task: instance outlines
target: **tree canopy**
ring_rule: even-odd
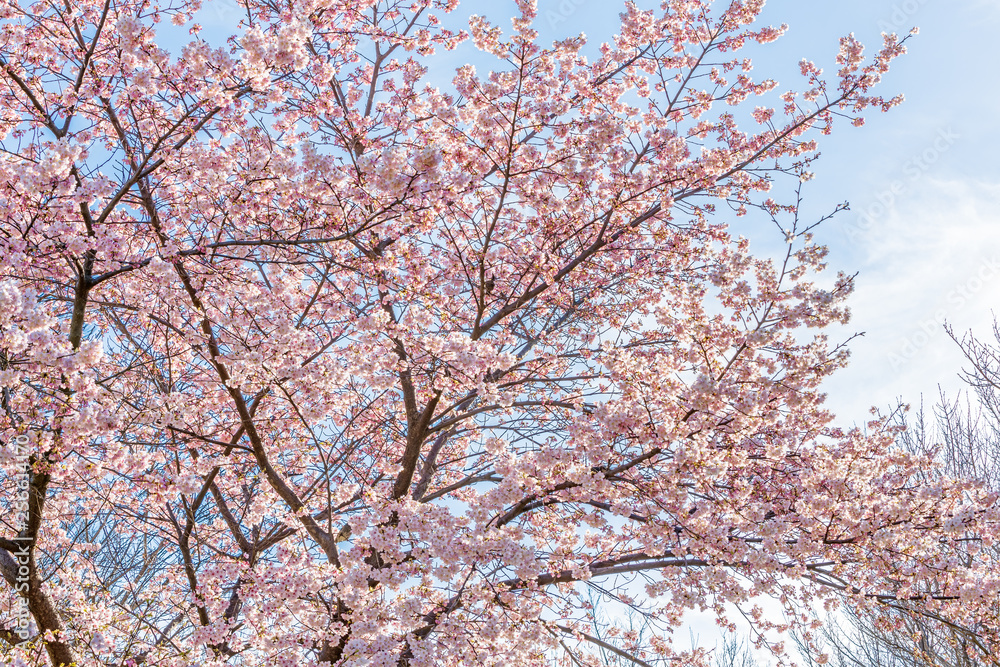
[[[689,610],[713,610],[725,626],[739,607],[761,633],[793,628],[810,635],[812,606],[847,599],[862,609],[915,603],[975,626],[994,627],[998,577],[968,559],[995,533],[996,494],[938,471],[928,459],[894,447],[897,427],[876,419],[864,430],[838,428],[823,404],[820,381],[846,362],[846,347],[828,342],[821,329],[845,320],[852,278],[823,276],[825,252],[798,207],[819,136],[900,102],[873,90],[906,41],[892,35],[868,58],[854,36],[843,37],[832,76],[803,60],[798,90],[754,75],[748,53],[779,38],[784,28],[759,25],[763,1],[666,0],[658,10],[627,4],[616,37],[587,58],[582,37],[540,45],[533,1],[518,0],[512,32],[477,16],[462,33],[445,29],[436,15],[455,10],[455,0],[245,0],[235,36],[221,49],[198,37],[198,0],[86,0],[0,4],[0,437],[5,443],[0,501],[0,609],[6,664],[375,666],[600,664],[602,654],[635,665],[708,664],[712,656],[675,645],[673,634]],[[466,39],[497,64],[488,74],[463,65],[445,87],[428,85],[433,60]],[[774,220],[788,248],[783,257],[754,256],[736,218]],[[171,54],[157,33],[169,22],[193,36]],[[643,629],[618,627],[600,608],[632,612]],[[767,618],[758,601],[769,595],[785,607],[786,619]]]

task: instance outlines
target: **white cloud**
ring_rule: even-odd
[[[948,322],[959,334],[971,328],[983,338],[988,337],[994,309],[1000,311],[1000,184],[940,179],[925,175],[858,242],[863,253],[857,290],[852,300],[853,321],[838,334],[864,330],[866,336],[853,342],[851,367],[834,376],[828,386],[830,404],[844,420],[864,421],[869,405],[888,406],[897,396],[916,404],[922,392],[933,400],[939,383],[951,392],[962,387],[956,376],[962,365],[962,355],[941,324]]]

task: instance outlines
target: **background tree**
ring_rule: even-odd
[[[845,593],[861,605],[908,599],[969,623],[989,620],[997,576],[958,566],[967,533],[992,531],[994,496],[934,472],[927,461],[891,448],[897,430],[883,420],[864,433],[833,428],[818,385],[847,358],[815,330],[845,318],[850,277],[816,282],[825,255],[798,214],[798,192],[817,143],[839,117],[860,126],[862,111],[895,106],[871,91],[903,46],[892,34],[868,61],[853,36],[842,39],[834,82],[803,61],[804,91],[775,95],[775,81],[751,78],[747,45],[771,43],[783,29],[753,25],[763,3],[671,0],[653,12],[627,4],[618,36],[588,61],[580,38],[539,46],[533,2],[520,0],[512,34],[474,16],[467,37],[497,68],[485,76],[461,66],[447,91],[425,85],[431,57],[467,36],[443,30],[433,12],[453,10],[456,2],[247,1],[238,33],[221,49],[197,38],[196,1],[88,0],[75,4],[5,2],[0,8],[0,204],[0,337],[6,451],[0,556],[10,622],[25,603],[32,619],[25,638],[5,631],[7,663],[61,665],[488,665],[595,664],[608,652],[632,664],[708,663],[708,651],[680,652],[670,637],[689,609],[713,609],[723,624],[736,604],[765,632],[790,626],[764,617],[754,600],[773,595],[806,638],[812,622],[802,610]],[[756,257],[728,225],[750,210],[778,224],[788,249],[777,261]],[[619,627],[596,615],[592,594],[643,618],[643,633]],[[196,35],[173,56],[156,39],[168,21]],[[25,440],[30,470],[22,477],[12,445]],[[18,488],[28,495],[21,523]]]
[[[1000,326],[994,324],[993,341],[978,339],[970,332],[958,337],[951,328],[948,332],[964,353],[969,366],[961,373],[970,393],[950,398],[943,390],[932,410],[925,410],[923,403],[910,419],[901,405],[892,416],[905,430],[900,432],[899,443],[909,451],[932,459],[951,476],[977,480],[993,491],[1000,489],[1000,347]],[[840,623],[830,623],[824,633],[826,643],[839,666],[884,665],[892,667],[976,667],[998,665],[996,650],[990,640],[996,630],[995,622],[965,624],[920,606],[896,602],[887,616],[846,609]],[[994,570],[1000,562],[1000,551],[993,545],[965,555],[965,565]]]

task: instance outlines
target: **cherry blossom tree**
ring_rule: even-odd
[[[907,429],[900,431],[899,443],[910,451],[932,458],[954,477],[979,480],[990,489],[1000,489],[1000,330],[1000,324],[994,323],[991,340],[978,338],[971,331],[959,336],[950,326],[945,328],[965,356],[967,365],[961,374],[969,392],[951,397],[943,391],[932,410],[925,409],[923,403],[911,418],[901,406],[893,413],[894,420]],[[988,623],[964,624],[918,604],[898,600],[891,607],[892,623],[872,611],[846,614],[847,624],[833,624],[824,632],[826,643],[838,666],[850,667],[884,664],[890,667],[977,667],[998,664],[995,640],[995,611]],[[995,570],[1000,562],[1000,548],[995,545],[966,554],[967,564],[975,559],[980,569]]]
[[[870,58],[853,35],[843,38],[832,78],[804,60],[798,93],[753,75],[749,56],[784,30],[757,23],[763,1],[666,0],[658,10],[626,5],[618,35],[589,55],[583,37],[540,45],[533,1],[519,0],[511,33],[479,16],[458,33],[440,23],[456,0],[244,0],[234,36],[222,47],[199,37],[199,0],[88,0],[52,3],[5,0],[0,5],[0,381],[2,385],[2,637],[6,664],[97,665],[589,665],[608,657],[625,665],[709,664],[708,651],[686,651],[672,636],[690,610],[709,610],[726,626],[742,611],[768,643],[780,629],[810,630],[809,607],[846,597],[873,608],[901,599],[992,628],[997,575],[964,565],[963,554],[991,541],[996,495],[933,470],[927,460],[893,448],[893,425],[876,419],[866,431],[837,429],[823,404],[820,381],[846,362],[846,348],[827,343],[822,327],[846,319],[850,277],[821,277],[825,254],[797,207],[820,134],[898,103],[872,91],[905,41],[891,34]],[[775,260],[752,255],[736,217],[776,222],[788,251]],[[485,75],[469,64],[444,77],[430,65],[464,41],[493,66]],[[789,621],[768,619],[758,604],[769,595],[787,610]],[[615,624],[615,608],[643,621],[640,629]]]

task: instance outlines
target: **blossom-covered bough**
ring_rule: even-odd
[[[894,429],[874,421],[866,432],[837,430],[823,407],[818,383],[847,359],[816,330],[847,317],[848,276],[820,282],[824,251],[798,217],[797,188],[832,121],[896,105],[871,90],[903,47],[894,35],[868,60],[853,37],[844,38],[832,82],[803,61],[804,91],[777,96],[775,81],[753,78],[746,48],[775,40],[783,30],[754,23],[764,3],[667,0],[656,10],[627,5],[617,37],[587,60],[582,39],[539,45],[532,1],[520,0],[512,34],[475,16],[467,34],[446,31],[433,14],[454,10],[455,0],[244,0],[234,38],[220,48],[198,38],[198,0],[0,3],[0,438],[4,439],[0,547],[3,660],[16,665],[491,665],[596,664],[601,654],[639,665],[706,664],[708,653],[675,648],[671,637],[689,610],[714,609],[724,625],[739,606],[762,634],[792,626],[808,632],[812,605],[844,599],[874,608],[900,599],[987,628],[997,576],[977,568],[974,553],[994,531],[994,497],[893,448]],[[445,90],[426,85],[434,55],[467,39],[497,66],[487,75],[462,66]],[[777,262],[752,256],[735,219],[746,213],[784,228],[788,254]],[[169,54],[155,32],[170,23],[190,29],[189,43]],[[646,622],[642,633],[594,625],[629,608]],[[786,607],[787,619],[766,618],[757,605],[769,595]]]

